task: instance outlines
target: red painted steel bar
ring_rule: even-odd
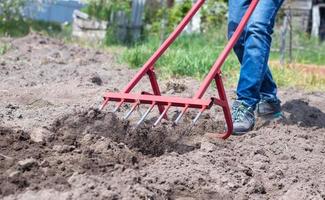
[[[106,94],[109,96],[110,101],[120,101],[123,99],[125,103],[133,103],[139,101],[139,103],[144,104],[152,104],[152,102],[155,102],[156,104],[165,105],[171,104],[171,106],[180,107],[184,107],[188,106],[190,108],[202,108],[202,106],[206,106],[207,108],[211,107],[214,101],[211,98],[210,100],[198,99],[185,98],[177,97],[170,97],[151,95],[140,94],[122,93],[116,93],[110,92]]]
[[[229,54],[240,37],[253,12],[259,2],[259,0],[252,0],[252,1],[249,7],[239,25],[223,51],[218,58],[207,76],[204,80],[194,98],[202,98],[202,97],[211,83],[218,73],[220,74],[221,72],[221,68]]]
[[[215,78],[216,85],[219,95],[220,101],[226,104],[224,105],[222,105],[224,115],[227,127],[227,131],[221,134],[216,134],[215,137],[226,139],[233,133],[233,125],[231,113],[227,98],[223,83],[222,78],[220,74],[217,74]]]
[[[156,95],[160,96],[161,94],[159,86],[157,81],[156,76],[153,65],[147,72],[147,74],[148,74],[151,85],[154,95]],[[164,106],[162,105],[158,105],[158,109],[160,113],[161,114],[164,110]],[[167,116],[163,116],[166,118],[167,120]]]
[[[148,104],[152,105],[150,106],[149,113],[153,106],[157,105],[161,114],[157,121],[155,123],[156,126],[165,115],[171,106],[181,107],[184,109],[176,121],[178,121],[186,111],[189,108],[198,108],[200,111],[194,121],[195,122],[206,109],[210,109],[213,103],[222,107],[228,130],[221,134],[213,134],[210,136],[225,139],[232,135],[233,127],[230,109],[221,76],[221,68],[232,49],[242,33],[252,14],[260,0],[252,0],[250,5],[232,37],[230,39],[227,45],[214,64],[201,85],[198,91],[193,98],[186,98],[161,96],[159,86],[154,71],[154,64],[175,40],[201,7],[206,0],[198,0],[193,7],[174,31],[162,45],[144,65],[140,70],[124,89],[119,93],[114,93],[110,92],[105,95],[103,104],[101,108],[102,108],[110,101],[116,101],[121,103]],[[131,94],[129,93],[145,74],[148,74],[154,94],[150,94],[145,92],[141,94]],[[208,100],[201,99],[209,86],[214,79],[215,81],[219,96],[219,98],[212,98]]]
[[[174,31],[161,46],[145,64],[129,83],[122,91],[122,92],[127,93],[129,93],[140,80],[147,72],[151,67],[153,67],[156,62],[161,56],[175,40],[180,34],[191,20],[193,17],[201,7],[204,4],[205,0],[198,0],[192,8],[181,22]]]

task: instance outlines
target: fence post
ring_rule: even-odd
[[[195,33],[200,33],[201,29],[201,11],[198,11],[194,17],[193,17],[191,21],[185,29],[185,32],[190,34]],[[197,0],[192,0],[192,4],[195,4]]]
[[[284,65],[285,64],[286,48],[286,39],[288,28],[288,19],[287,12],[284,13],[286,13],[284,19],[281,31],[281,38],[280,55],[280,61],[281,65]]]
[[[312,11],[312,22],[313,20],[312,27],[312,35],[316,37],[319,37],[320,34],[319,33],[321,21],[320,13],[320,9],[319,5],[314,5]]]
[[[132,16],[131,20],[130,27],[129,26],[131,33],[132,41],[136,41],[140,39],[141,35],[141,30],[143,23],[143,17],[145,2],[145,0],[133,0],[132,3]]]
[[[117,38],[118,40],[123,42],[123,40],[124,42],[127,36],[127,28],[128,20],[125,12],[123,11],[117,11],[116,16],[117,31]]]

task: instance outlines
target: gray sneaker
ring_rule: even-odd
[[[252,107],[247,107],[247,106],[243,104],[243,102],[237,100],[233,103],[232,110],[232,115],[234,131],[233,130],[233,135],[242,135],[252,130],[255,124],[255,120],[254,111]]]
[[[273,119],[280,118],[283,116],[281,106],[281,101],[277,99],[278,100],[270,101],[264,100],[262,99],[258,104],[256,110],[257,116],[260,117],[269,119]]]

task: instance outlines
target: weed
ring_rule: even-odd
[[[10,45],[7,43],[2,43],[4,44],[0,44],[0,55],[3,55],[10,49]]]

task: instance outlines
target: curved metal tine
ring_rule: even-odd
[[[151,105],[142,117],[137,123],[136,126],[139,126],[145,119],[152,110],[154,108],[155,104],[155,102],[151,104]]]
[[[198,114],[196,116],[192,122],[192,125],[195,125],[196,124],[198,120],[201,116],[205,110],[207,108],[203,107],[205,108],[202,108]]]
[[[126,120],[127,120],[134,111],[139,104],[139,102],[138,101],[134,103],[130,111],[125,115],[123,119]]]
[[[122,99],[117,105],[113,111],[113,113],[116,113],[124,102],[126,100]]]
[[[109,100],[109,98],[105,98],[103,103],[99,106],[99,111],[102,111],[107,104],[108,104]]]
[[[158,124],[166,114],[169,109],[171,106],[170,102],[165,109],[154,124],[153,126],[157,126]]]
[[[180,120],[186,112],[188,110],[189,106],[187,104],[183,109],[182,111],[178,116],[174,122],[175,125],[177,125]]]

